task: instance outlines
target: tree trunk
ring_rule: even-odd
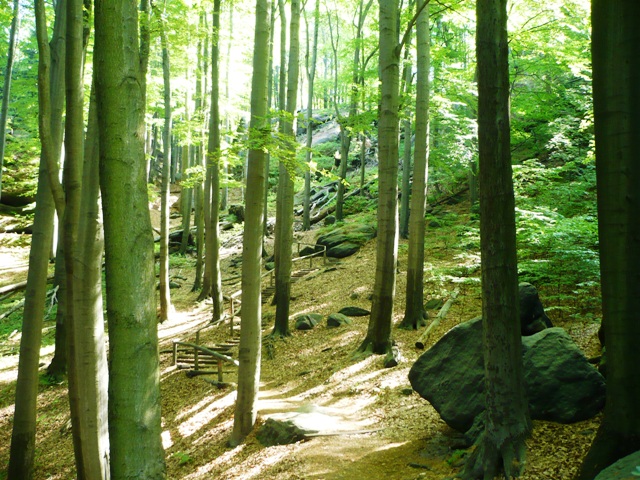
[[[219,216],[220,206],[220,134],[219,127],[220,123],[219,106],[219,70],[218,66],[219,56],[220,0],[214,0],[212,29],[214,33],[212,37],[212,64],[211,107],[209,129],[209,137],[207,159],[207,167],[210,177],[211,193],[209,219],[210,223],[209,236],[206,241],[207,249],[206,255],[210,270],[210,292],[213,302],[213,321],[217,321],[222,317],[223,305],[222,283],[219,252],[220,244]]]
[[[400,208],[399,234],[401,238],[407,239],[409,235],[409,205],[411,193],[411,186],[410,181],[411,173],[411,165],[412,143],[411,138],[412,134],[411,127],[411,111],[409,99],[411,94],[412,74],[412,66],[409,62],[408,48],[405,48],[404,84],[405,88],[405,100],[406,104],[405,111],[405,117],[403,121],[404,133],[404,148],[402,166],[402,184]]]
[[[66,15],[56,14],[52,37],[48,47],[51,55],[50,87],[51,95],[51,128],[52,148],[55,158],[53,163],[57,166],[59,162],[62,143],[63,125],[62,119],[64,108],[65,71],[64,67],[66,60],[66,42],[65,38],[66,26]],[[56,316],[55,354],[46,372],[54,378],[61,379],[67,372],[66,338],[66,331],[64,321],[66,307],[65,280],[63,243],[61,238],[57,243],[55,259],[55,284],[59,286],[58,295],[58,304]],[[58,2],[58,11],[64,12],[66,8],[66,0]]]
[[[172,309],[169,284],[169,226],[170,168],[173,154],[172,149],[172,116],[170,70],[170,61],[166,28],[163,20],[159,17],[158,21],[160,32],[162,55],[163,85],[164,99],[163,160],[161,182],[160,242],[159,273],[159,296],[160,302],[159,321],[162,322],[170,318]]]
[[[108,375],[102,299],[102,256],[104,243],[102,229],[99,199],[99,171],[98,122],[95,101],[95,92],[92,91],[89,113],[89,120],[85,144],[82,188],[77,239],[77,247],[75,251],[73,284],[75,292],[73,316],[75,320],[74,337],[78,386],[78,405],[80,412],[80,439],[83,454],[84,478],[91,479],[109,479],[109,451],[107,399],[108,391],[107,379]]]
[[[398,235],[397,187],[398,149],[399,65],[400,61],[398,43],[398,0],[381,0],[379,17],[380,33],[379,41],[380,45],[379,68],[381,75],[381,95],[380,114],[378,126],[379,148],[379,185],[376,268],[371,313],[367,335],[357,351],[365,353],[388,354],[391,350],[391,331],[393,307],[395,294]]]
[[[232,446],[240,444],[253,428],[257,414],[256,403],[259,386],[261,349],[261,266],[263,203],[264,199],[263,192],[265,185],[264,167],[266,154],[262,149],[250,149],[247,176],[247,192],[245,212],[245,231],[243,239],[243,261],[242,280],[243,302],[241,317],[241,333],[239,349],[238,387],[233,430],[230,440]],[[267,107],[269,16],[268,0],[256,0],[256,18],[251,99],[251,115],[249,135],[260,143],[266,140],[264,136],[270,135],[270,127],[266,121]]]
[[[13,18],[11,24],[9,38],[9,43],[7,57],[7,61],[4,74],[3,96],[0,111],[0,199],[2,192],[2,180],[6,133],[6,126],[8,115],[8,109],[10,97],[11,81],[14,56],[17,32],[19,21],[19,0],[14,0],[13,13]]]
[[[36,197],[36,203],[29,261],[18,370],[18,376],[16,384],[15,406],[8,471],[8,480],[31,480],[33,476],[35,448],[36,420],[36,407],[39,381],[38,372],[43,320],[45,305],[49,252],[53,238],[53,218],[55,209],[50,182],[51,175],[48,169],[57,164],[60,143],[56,144],[56,138],[60,138],[61,117],[53,116],[62,110],[51,108],[59,105],[62,101],[59,88],[52,88],[50,82],[52,78],[63,79],[57,70],[63,67],[59,62],[50,70],[51,59],[46,27],[44,1],[40,0],[35,3],[36,15],[36,27],[39,55],[38,78],[38,93],[40,105],[39,114],[39,124],[40,140],[42,145]],[[57,6],[54,34],[61,32],[60,23],[65,17],[65,1],[60,1]],[[57,87],[63,84],[58,82]]]
[[[600,249],[600,263],[602,290],[603,323],[606,345],[607,373],[606,401],[603,420],[578,476],[579,480],[592,479],[601,470],[619,459],[640,449],[640,417],[637,413],[637,407],[640,403],[640,379],[637,372],[640,356],[638,341],[640,337],[640,324],[637,320],[637,310],[640,306],[640,285],[637,280],[637,273],[640,266],[640,225],[637,220],[640,198],[637,186],[640,181],[640,164],[638,160],[638,138],[640,134],[640,123],[637,118],[640,105],[640,65],[637,60],[637,47],[640,37],[637,23],[640,13],[640,3],[630,0],[615,2],[592,0],[592,25],[593,87],[594,103]]]
[[[510,149],[507,17],[506,0],[479,0],[477,4],[477,44],[479,102],[478,109],[480,180],[481,243],[483,314],[483,334],[485,377],[485,402],[486,406],[484,431],[477,441],[477,447],[465,465],[464,478],[494,478],[502,472],[508,478],[519,476],[525,464],[525,440],[531,429],[523,382],[517,270],[515,212]]]
[[[299,73],[299,39],[300,5],[299,0],[291,0],[290,42],[286,102],[286,110],[289,116],[281,120],[281,131],[285,138],[289,138],[291,143],[287,146],[293,150],[286,152],[287,159],[280,158],[278,191],[279,199],[279,207],[276,220],[276,237],[277,253],[275,257],[275,287],[276,313],[274,329],[271,335],[284,336],[290,336],[289,319],[292,259],[294,191],[293,175],[295,174],[296,143],[293,126],[293,119],[296,113]]]
[[[426,313],[423,306],[424,298],[424,258],[425,218],[429,148],[429,105],[430,85],[429,81],[430,63],[430,43],[429,14],[427,5],[419,14],[416,25],[417,72],[416,87],[415,146],[413,173],[413,182],[411,200],[411,215],[409,221],[409,242],[406,293],[405,315],[399,327],[409,329],[415,329],[425,324]],[[423,1],[417,1],[416,9],[421,9]]]
[[[306,159],[307,167],[305,171],[305,179],[303,209],[303,230],[310,230],[310,200],[311,178],[311,168],[312,154],[311,149],[313,137],[312,119],[313,111],[313,101],[317,56],[320,2],[316,0],[314,16],[313,44],[311,54],[309,51],[309,32],[307,23],[307,67],[308,89],[306,123],[307,132],[306,133]]]
[[[201,289],[203,272],[205,232],[204,217],[204,194],[202,178],[199,178],[194,187],[194,204],[195,208],[194,217],[194,221],[196,228],[196,267],[194,283],[192,291],[197,291]],[[204,118],[203,98],[204,84],[204,70],[206,43],[198,42],[198,67],[196,71],[195,110],[196,116]],[[194,165],[202,166],[203,161],[202,154],[204,141],[202,132],[195,148],[195,160]],[[205,15],[201,13],[199,19],[199,28],[205,23]],[[204,122],[200,130],[204,133]]]
[[[145,70],[144,39],[138,44],[138,18],[137,3],[120,0],[97,0],[95,11],[95,45],[98,112],[100,132],[100,177],[104,216],[107,314],[109,334],[109,425],[111,472],[112,478],[135,478],[160,479],[165,477],[164,453],[161,440],[159,368],[153,242],[148,203],[144,150]]]

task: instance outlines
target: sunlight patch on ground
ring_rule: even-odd
[[[190,436],[210,422],[228,407],[234,404],[236,397],[236,392],[234,391],[219,399],[211,403],[203,409],[189,418],[178,426],[179,433],[184,437]],[[198,405],[202,404],[201,401]]]
[[[173,446],[173,442],[171,436],[171,434],[169,430],[164,430],[161,435],[163,447],[166,450],[172,447]]]
[[[198,479],[207,478],[206,475],[218,466],[232,461],[235,457],[241,453],[245,446],[241,445],[226,452],[219,456],[214,460],[200,467],[194,472],[188,476],[184,477],[184,480],[193,480]]]
[[[214,441],[219,441],[219,437],[223,434],[230,436],[233,426],[234,420],[233,415],[229,420],[225,421],[203,433],[200,437],[193,441],[193,445],[195,446],[208,443]]]
[[[0,357],[0,382],[11,382],[17,380],[19,355],[12,355],[10,356],[6,356]],[[40,353],[40,363],[43,364],[48,365],[55,351],[55,345],[50,345],[41,348]],[[16,335],[15,341],[19,342],[20,335]]]
[[[176,311],[172,314],[170,319],[158,325],[158,335],[160,340],[162,340],[180,335],[180,334],[191,331],[201,324],[204,326],[208,323],[208,319],[203,321],[203,319],[197,315],[193,315],[187,312]]]
[[[226,471],[226,473],[233,476],[229,478],[235,478],[245,480],[255,478],[260,475],[263,471],[279,462],[289,455],[289,449],[285,447],[277,448],[262,449],[255,457],[250,458],[244,462],[233,467]]]

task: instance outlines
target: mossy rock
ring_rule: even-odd
[[[370,315],[370,311],[359,307],[353,306],[348,306],[343,308],[338,312],[341,314],[348,316],[366,316]]]
[[[333,313],[328,316],[327,321],[327,327],[332,328],[339,327],[344,325],[348,325],[352,324],[352,320],[344,314],[338,313]]]
[[[301,315],[295,318],[295,328],[298,330],[310,330],[314,328],[322,319],[322,315],[314,313],[310,313],[312,314],[307,314]]]
[[[352,223],[341,227],[318,237],[317,244],[327,248],[327,256],[338,258],[343,258],[351,255],[357,252],[361,246],[370,240],[376,237],[376,228],[367,224]]]

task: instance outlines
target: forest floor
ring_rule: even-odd
[[[381,357],[354,358],[353,354],[366,334],[368,317],[354,317],[352,326],[329,329],[324,321],[311,331],[294,331],[286,340],[264,341],[258,411],[258,427],[269,417],[279,417],[296,412],[306,412],[321,423],[317,428],[322,435],[290,445],[263,447],[252,433],[243,444],[233,449],[226,446],[232,429],[235,394],[233,387],[219,388],[207,382],[217,375],[189,378],[172,364],[171,346],[173,340],[194,341],[197,329],[208,325],[211,314],[210,302],[196,302],[196,293],[189,292],[194,279],[194,258],[173,256],[171,274],[183,287],[170,291],[176,311],[172,319],[158,326],[161,340],[161,376],[163,435],[169,479],[384,479],[388,480],[443,479],[457,474],[468,452],[461,449],[460,435],[447,426],[429,403],[412,391],[406,374],[421,352],[413,346],[421,332],[393,329],[393,337],[404,358],[396,368],[384,369]],[[427,349],[454,325],[481,314],[478,262],[480,253],[454,248],[455,230],[435,227],[427,232],[425,255],[425,298],[447,298],[456,289],[461,290],[456,302],[426,342]],[[292,285],[291,318],[303,313],[317,312],[325,316],[351,305],[369,309],[375,269],[376,243],[373,239],[352,257],[324,264],[316,259],[311,272]],[[524,479],[572,479],[586,452],[599,425],[600,417],[570,425],[534,421]],[[50,384],[43,375],[39,394],[36,469],[36,479],[74,479],[74,463],[65,384]],[[11,433],[20,334],[3,336],[0,366],[0,477],[5,479]],[[0,287],[26,278],[28,242],[22,237],[3,234],[0,240]],[[588,357],[598,354],[597,323],[550,317],[556,325],[565,328]],[[223,279],[240,274],[240,270],[232,266],[241,249],[239,226],[223,235]],[[407,241],[400,241],[394,322],[402,320],[407,261]],[[228,322],[201,331],[201,344],[223,343],[232,336]],[[263,311],[264,334],[271,332],[275,307],[266,304]],[[460,223],[468,220],[468,202],[444,208],[457,214]],[[314,243],[317,232],[296,233],[297,241]],[[224,382],[238,382],[234,367],[225,367]],[[43,347],[42,372],[51,358],[53,346]],[[239,290],[238,279],[224,284],[225,295]],[[462,277],[452,274],[463,266],[472,274]],[[538,286],[544,305],[545,285]],[[47,320],[45,328],[51,329],[55,323]]]

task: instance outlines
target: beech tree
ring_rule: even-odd
[[[482,268],[481,280],[482,284],[483,345],[485,373],[484,391],[485,399],[484,430],[477,442],[477,447],[467,461],[463,477],[471,479],[482,478],[495,478],[502,470],[506,478],[518,477],[525,466],[526,440],[531,429],[522,371],[522,349],[520,329],[516,243],[515,206],[512,174],[510,142],[507,18],[507,0],[478,0],[476,41],[478,72],[478,128],[480,175],[480,233]]]
[[[249,128],[250,144],[247,174],[247,185],[245,203],[245,221],[242,257],[243,261],[242,280],[243,302],[241,314],[241,325],[239,351],[238,390],[235,409],[233,430],[230,440],[232,446],[239,445],[252,430],[257,416],[256,400],[259,388],[261,351],[261,264],[263,225],[263,190],[265,186],[265,167],[266,153],[264,147],[270,135],[270,127],[266,120],[269,53],[269,0],[256,0],[256,16],[251,94],[251,118]]]
[[[293,129],[293,120],[295,115],[297,102],[299,63],[299,36],[300,4],[298,0],[292,0],[291,5],[290,36],[290,44],[286,98],[286,115],[282,115],[280,129],[285,145],[280,154],[278,193],[278,199],[275,242],[277,246],[275,257],[275,291],[276,315],[273,335],[286,336],[290,335],[289,322],[289,315],[292,261],[294,184],[296,147]]]
[[[36,425],[36,407],[38,388],[38,370],[46,292],[46,284],[49,253],[53,239],[53,218],[55,207],[50,180],[52,173],[48,170],[57,164],[60,151],[62,105],[64,98],[62,91],[61,72],[64,66],[58,61],[51,70],[51,56],[48,41],[44,0],[35,1],[36,27],[39,54],[38,73],[38,98],[39,106],[38,119],[41,150],[35,211],[27,280],[15,399],[15,406],[8,471],[8,478],[12,480],[29,480],[33,477]],[[62,0],[57,4],[54,31],[54,37],[64,31],[61,26],[66,13],[66,2]]]
[[[310,230],[310,201],[311,179],[311,170],[312,154],[311,149],[313,137],[313,126],[312,126],[314,87],[317,58],[318,42],[320,1],[316,0],[314,11],[314,21],[312,46],[310,46],[310,35],[308,22],[305,13],[306,30],[307,40],[306,47],[305,63],[307,75],[308,89],[306,119],[306,162],[304,190],[303,211],[303,230]]]
[[[145,74],[148,60],[148,3],[142,2],[141,26],[145,30],[138,36],[138,2],[133,0],[97,0],[95,6],[95,65],[100,135],[100,181],[103,203],[105,242],[106,293],[109,336],[109,423],[111,474],[112,478],[164,478],[165,467],[161,436],[158,347],[153,242],[148,203],[144,149]]]
[[[380,0],[379,23],[380,32],[379,41],[380,48],[379,61],[379,69],[381,77],[381,95],[378,126],[379,156],[379,192],[378,205],[376,267],[371,313],[367,334],[357,351],[364,353],[387,354],[391,351],[391,330],[393,306],[395,294],[398,238],[397,180],[398,162],[398,139],[399,77],[400,49],[398,43],[398,19],[399,9],[397,0]]]
[[[170,297],[169,274],[169,207],[170,185],[170,167],[173,155],[172,146],[172,138],[171,73],[169,49],[165,24],[161,13],[156,9],[161,43],[162,55],[164,112],[163,143],[163,156],[160,193],[161,201],[160,223],[159,294],[160,303],[159,320],[164,321],[170,318],[172,306]]]
[[[221,319],[223,307],[222,278],[220,266],[220,257],[219,253],[220,241],[219,216],[220,204],[220,125],[219,102],[219,40],[220,18],[220,0],[214,0],[212,30],[211,61],[212,67],[211,72],[211,108],[209,124],[209,137],[207,153],[207,181],[210,187],[210,199],[208,216],[209,220],[209,227],[206,233],[206,262],[205,273],[208,266],[209,275],[205,275],[205,281],[202,291],[213,298],[213,321]]]
[[[415,329],[424,324],[426,313],[423,306],[424,298],[424,252],[426,195],[429,149],[429,104],[430,86],[429,82],[430,60],[429,7],[422,7],[423,1],[418,1],[415,8],[423,10],[419,14],[416,25],[417,74],[416,85],[415,142],[411,203],[411,215],[409,221],[409,243],[406,290],[405,315],[399,327]]]
[[[2,194],[2,180],[6,134],[6,126],[8,114],[8,109],[10,97],[12,70],[15,51],[17,33],[19,22],[19,0],[14,0],[13,11],[13,17],[10,28],[8,52],[7,57],[7,61],[4,73],[3,95],[0,110],[0,199]]]
[[[640,135],[640,124],[637,119],[640,102],[640,66],[637,60],[637,47],[640,37],[636,22],[640,15],[640,4],[632,0],[613,2],[592,0],[592,35],[593,81],[598,199],[598,229],[600,241],[600,264],[602,291],[603,322],[607,367],[606,376],[607,384],[605,410],[602,422],[577,478],[581,480],[592,479],[603,469],[619,459],[640,449],[640,417],[637,413],[637,407],[640,403],[640,379],[636,368],[640,363],[638,308],[640,304],[640,286],[637,280],[637,273],[640,266],[640,225],[637,220],[640,198],[637,187],[640,180],[640,159],[637,142]]]

